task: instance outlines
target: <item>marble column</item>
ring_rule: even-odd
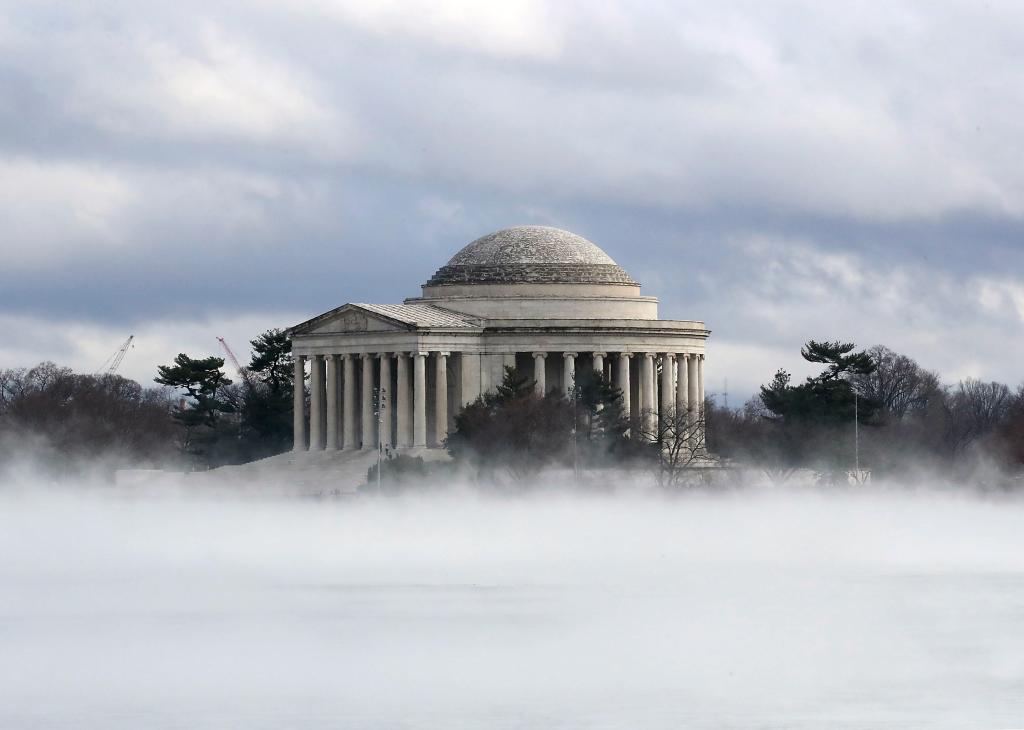
[[[326,441],[325,450],[333,451],[339,449],[339,434],[338,430],[339,422],[338,406],[339,402],[339,372],[338,368],[339,356],[334,354],[326,356]]]
[[[393,395],[391,391],[391,365],[392,353],[379,353],[379,375],[378,408],[377,420],[379,444],[386,449],[391,448],[392,444],[391,412]]]
[[[310,436],[309,451],[320,451],[324,449],[324,430],[323,432],[325,407],[324,358],[320,355],[313,355],[311,361],[310,384]]]
[[[534,364],[534,372],[535,390],[537,394],[543,397],[546,393],[546,374],[545,370],[546,364],[546,352],[533,352]]]
[[[343,355],[344,370],[343,387],[344,391],[342,400],[343,416],[343,429],[342,434],[344,450],[359,448],[356,430],[356,414],[357,402],[355,356],[350,354]]]
[[[653,365],[652,376],[653,392],[651,401],[653,405],[652,413],[656,426],[658,422],[658,415],[660,412],[660,379],[658,370],[660,359],[657,354],[653,354]]]
[[[677,413],[683,414],[688,408],[687,375],[687,355],[682,353],[678,353],[675,360],[676,364],[676,391],[675,395],[676,401],[675,405]]]
[[[701,354],[697,356],[697,389],[698,403],[697,408],[699,416],[703,415],[705,400],[704,371],[704,362],[705,356]]]
[[[362,397],[361,448],[370,449],[377,447],[377,431],[374,412],[374,390],[375,386],[374,369],[374,357],[372,353],[362,353]]]
[[[413,447],[426,447],[426,366],[425,361],[428,353],[416,351],[413,355],[413,397],[414,401],[413,418],[414,429],[413,440]]]
[[[655,369],[654,364],[654,353],[642,353],[641,384],[642,388],[641,403],[641,412],[642,430],[646,437],[653,440],[656,428],[656,408],[654,390]]]
[[[699,402],[697,411],[698,423],[697,436],[698,440],[697,447],[702,450],[705,448],[705,425],[704,418],[706,417],[705,410],[704,368],[704,362],[705,356],[701,353],[698,357],[697,378],[697,387]]]
[[[435,434],[438,447],[442,446],[448,435],[448,395],[447,366],[448,352],[436,352],[435,357]]]
[[[630,407],[630,392],[631,388],[630,379],[630,355],[626,351],[619,354],[618,368],[616,375],[616,386],[621,392],[622,398],[623,416],[628,420],[631,414]]]
[[[692,420],[694,420],[699,401],[698,386],[698,358],[696,354],[690,353],[687,359],[687,384],[688,411]]]
[[[563,393],[567,396],[571,396],[576,381],[575,372],[575,364],[576,352],[563,352],[562,388]]]
[[[304,382],[305,356],[295,355],[293,361],[293,449],[298,452],[306,449],[305,387]]]
[[[665,352],[662,356],[662,366],[660,396],[659,412],[663,418],[668,417],[674,409],[675,405],[675,393],[673,388],[675,371],[674,354]]]
[[[596,377],[604,379],[604,366],[606,355],[604,352],[592,352],[593,364],[593,371]],[[596,405],[596,410],[599,411],[603,409],[603,404],[599,402]]]
[[[396,447],[409,447],[412,441],[411,424],[412,408],[409,373],[409,355],[401,351],[397,355],[397,389],[394,397],[397,421]]]

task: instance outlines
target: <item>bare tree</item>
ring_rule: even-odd
[[[175,427],[169,416],[169,395],[164,389],[143,389],[138,383],[116,375],[83,375],[46,361],[30,369],[0,370],[0,466],[15,453],[22,456],[30,443],[39,466],[54,474],[71,473],[86,465],[102,462],[105,466],[115,468],[120,465],[165,463],[171,458]]]
[[[945,398],[944,407],[947,422],[945,441],[952,452],[962,452],[977,441],[993,432],[1008,416],[1013,405],[1013,394],[1005,384],[994,382],[985,382],[975,379],[968,379],[963,381]]]
[[[1024,467],[1024,385],[1021,385],[1011,399],[1011,403],[1006,417],[1002,424],[997,429],[999,450],[1004,460],[1010,465],[1018,469]]]
[[[919,412],[926,407],[930,399],[940,393],[939,376],[935,373],[921,368],[917,362],[882,345],[877,345],[867,351],[877,367],[873,372],[854,376],[853,382],[860,396],[873,402],[880,408],[882,413],[896,420],[901,420],[910,412]]]
[[[703,465],[716,460],[708,452],[706,446],[706,408],[691,410],[670,408],[660,413],[650,412],[650,418],[641,418],[641,423],[649,423],[649,430],[640,432],[641,438],[650,443],[652,449],[656,451],[657,477],[659,485],[670,487],[681,485],[692,477],[698,464]]]

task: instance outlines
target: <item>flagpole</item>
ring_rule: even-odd
[[[861,480],[861,476],[859,462],[859,395],[855,389],[855,478],[858,484]]]

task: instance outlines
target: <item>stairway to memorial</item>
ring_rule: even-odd
[[[231,488],[257,492],[310,497],[330,497],[356,493],[358,487],[366,481],[367,469],[377,461],[376,451],[288,452],[245,464],[220,467],[209,471],[189,474],[187,480],[190,485]]]

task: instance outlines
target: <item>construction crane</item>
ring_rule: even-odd
[[[95,376],[115,374],[122,362],[128,349],[132,346],[134,335],[130,335],[128,338],[112,356],[108,358],[94,374]]]
[[[251,392],[255,393],[257,389],[247,369],[242,366],[233,352],[223,337],[216,337],[229,360],[240,376],[248,386]]]

